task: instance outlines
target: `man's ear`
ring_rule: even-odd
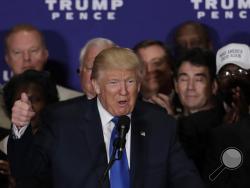
[[[9,66],[9,58],[7,54],[5,54],[4,59],[5,57],[5,61]]]
[[[175,91],[178,95],[178,92],[177,81],[174,77],[174,85]]]
[[[213,44],[211,40],[209,40],[208,44],[208,48],[209,50],[213,50],[214,46],[213,48]]]
[[[43,54],[44,52],[44,66],[47,64],[49,56],[49,51],[46,49],[45,48]]]
[[[139,93],[141,88],[141,83],[138,84],[137,93]]]
[[[49,52],[46,48],[45,50],[44,54],[45,52],[46,61],[47,61],[49,56]]]
[[[215,79],[212,84],[212,91],[213,95],[216,95],[218,90],[218,83],[216,79]]]
[[[91,81],[94,89],[97,95],[99,95],[101,93],[100,90],[100,86],[97,81],[98,80],[92,79]]]

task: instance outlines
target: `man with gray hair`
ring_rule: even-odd
[[[116,44],[111,41],[111,40],[103,38],[94,38],[90,40],[89,40],[81,50],[80,53],[80,64],[79,68],[80,80],[83,92],[85,93],[88,99],[93,99],[96,95],[96,94],[91,82],[91,76],[93,65],[95,58],[102,50],[116,46]],[[34,115],[34,114],[31,108],[27,108],[29,109],[24,113],[23,110],[23,106],[27,106],[25,104],[30,102],[26,99],[28,98],[24,96],[20,98],[22,99],[16,102],[13,107],[13,111],[18,112],[23,115],[22,116],[18,116],[16,117],[14,112],[14,116],[12,116],[12,122],[26,122],[26,123],[30,122],[30,120]]]
[[[199,188],[203,187],[198,174],[192,163],[186,156],[177,141],[175,136],[176,128],[175,120],[166,114],[165,110],[153,104],[137,100],[137,96],[140,89],[143,69],[143,64],[132,50],[125,48],[113,47],[102,51],[95,59],[91,79],[97,97],[89,100],[85,96],[61,103],[47,109],[41,117],[42,126],[35,138],[31,154],[27,156],[20,145],[18,154],[27,159],[27,167],[22,175],[26,178],[17,179],[17,187],[50,187],[52,184],[54,188],[77,188],[81,187],[90,188],[104,187],[102,188],[112,188],[150,188],[154,187],[161,188],[169,187],[182,188]],[[30,133],[25,131],[21,141]],[[51,182],[45,181],[49,175]],[[24,125],[15,123],[20,128]],[[20,142],[12,138],[14,142]]]
[[[81,86],[83,91],[87,96],[90,99],[95,97],[96,95],[92,85],[90,77],[92,72],[93,64],[95,57],[103,50],[112,47],[116,46],[116,44],[112,41],[108,39],[104,38],[94,38],[90,40],[83,46],[83,47],[80,52],[80,56],[79,59],[80,63],[78,71],[79,71]]]

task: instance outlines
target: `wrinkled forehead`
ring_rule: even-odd
[[[179,31],[177,35],[177,37],[193,36],[199,37],[203,37],[204,35],[202,31],[198,27],[191,25],[187,25],[183,27],[179,30]]]
[[[101,80],[108,79],[121,79],[136,78],[136,79],[138,78],[137,69],[133,69],[132,67],[132,69],[122,68],[111,68],[107,69],[102,69],[98,71],[98,75],[97,79]]]
[[[38,45],[45,46],[45,44],[43,40],[43,36],[37,31],[33,30],[29,31],[30,30],[22,30],[11,33],[6,39],[6,46],[9,47],[9,46],[14,44],[18,42],[21,43],[27,42],[34,43],[34,42]]]

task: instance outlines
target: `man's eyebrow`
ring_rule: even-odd
[[[185,72],[180,72],[182,73],[178,73],[177,77],[185,76],[189,75]]]
[[[160,57],[156,57],[151,60],[153,62],[165,61],[166,57],[166,55],[164,55]]]
[[[195,76],[197,76],[207,78],[207,75],[204,73],[196,73]]]

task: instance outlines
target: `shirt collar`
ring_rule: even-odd
[[[110,122],[114,116],[107,111],[103,106],[98,98],[97,99],[97,105],[101,120],[102,126],[104,126]],[[130,119],[131,117],[131,113],[127,115]]]
[[[97,99],[97,105],[101,120],[103,126],[104,126],[110,122],[113,117],[103,106],[98,98]]]

